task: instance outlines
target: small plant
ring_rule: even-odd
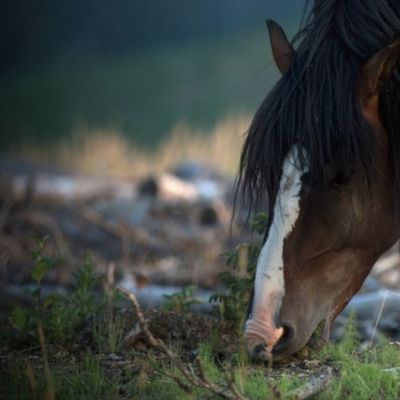
[[[75,371],[71,371],[67,380],[63,377],[59,377],[60,382],[59,385],[63,392],[62,398],[69,399],[76,398],[77,394],[79,394],[79,399],[104,399],[117,398],[116,393],[116,385],[111,381],[106,379],[105,373],[97,361],[88,354],[85,359],[80,363],[79,367]]]
[[[42,292],[42,281],[49,271],[57,264],[57,260],[44,257],[43,253],[48,236],[40,239],[35,237],[36,247],[31,253],[33,264],[31,275],[32,280],[36,282],[37,286],[34,290],[26,289],[25,293],[30,296],[33,302],[33,307],[29,310],[16,306],[11,315],[11,322],[15,328],[24,335],[31,336],[36,336],[37,326],[39,322],[44,323],[47,319],[48,315],[48,311],[52,304],[56,302],[59,298],[57,294],[50,295],[43,299]]]
[[[394,400],[400,398],[400,388],[399,371],[398,366],[400,362],[400,349],[398,345],[388,342],[364,349],[360,348],[360,337],[356,327],[356,319],[354,315],[350,315],[347,322],[345,335],[341,342],[337,344],[330,344],[321,350],[316,356],[330,362],[334,361],[336,365],[340,366],[340,379],[325,392],[319,398],[328,400],[335,399],[339,400],[345,398],[352,400],[368,398],[369,399],[389,399]]]
[[[120,315],[115,315],[113,311],[107,311],[102,317],[95,320],[93,324],[93,338],[97,346],[97,349],[102,353],[118,353],[121,351],[125,326],[125,321]]]
[[[31,277],[37,284],[37,288],[27,291],[33,301],[33,307],[29,309],[24,309],[20,307],[15,307],[11,315],[11,322],[23,338],[29,340],[37,340],[37,328],[39,324],[43,327],[46,339],[50,342],[65,345],[71,340],[76,330],[87,318],[103,309],[106,301],[99,299],[95,291],[96,278],[93,272],[91,259],[88,255],[83,265],[74,275],[74,290],[68,294],[54,293],[44,297],[42,291],[42,282],[48,272],[56,265],[59,261],[42,256],[47,238],[36,240],[37,247],[32,253],[33,266],[31,272]]]
[[[257,260],[260,250],[260,244],[251,245],[245,244],[241,244],[234,249],[225,253],[226,263],[230,270],[219,273],[219,278],[225,289],[217,292],[210,296],[209,302],[220,302],[216,309],[221,317],[227,322],[239,333],[243,324],[249,302],[255,274]],[[253,230],[258,234],[263,234],[267,228],[268,219],[266,213],[260,213],[254,219],[251,225]]]
[[[180,291],[169,295],[162,295],[166,300],[163,306],[165,310],[174,310],[180,313],[184,313],[190,311],[194,305],[202,303],[202,299],[197,297],[196,298],[194,294],[196,289],[194,286],[187,286]]]
[[[351,313],[347,319],[345,329],[345,333],[341,341],[337,344],[331,343],[324,347],[318,352],[316,354],[317,357],[325,359],[332,361],[342,361],[346,359],[353,358],[356,354],[360,346],[361,340],[360,334],[357,329],[357,319],[355,313]]]
[[[262,235],[266,232],[268,224],[268,216],[266,213],[260,212],[253,219],[251,223],[251,227],[254,232],[260,235]]]

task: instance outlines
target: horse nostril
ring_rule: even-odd
[[[273,349],[273,353],[280,353],[284,352],[285,349],[289,347],[295,336],[295,330],[291,325],[287,324],[282,324],[283,329],[284,327],[284,332],[283,334],[276,345],[275,345]]]
[[[265,343],[261,343],[257,345],[256,345],[253,350],[252,356],[257,359],[264,361],[271,362],[272,358],[271,352],[269,350],[266,344]]]

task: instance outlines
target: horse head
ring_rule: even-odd
[[[270,222],[257,263],[253,294],[245,327],[245,336],[249,353],[256,358],[269,359],[271,352],[276,357],[293,354],[309,343],[314,331],[320,326],[322,339],[328,340],[332,322],[359,289],[377,259],[399,239],[399,226],[398,193],[393,181],[392,140],[389,136],[386,121],[388,117],[382,118],[384,103],[383,96],[399,96],[387,91],[393,90],[393,75],[400,72],[400,39],[395,40],[366,60],[349,62],[350,54],[343,50],[343,62],[336,65],[328,65],[334,59],[318,60],[318,48],[301,52],[297,54],[278,25],[270,20],[268,24],[274,60],[282,74],[284,83],[279,83],[257,113],[248,134],[242,156],[242,181],[251,190],[268,190]],[[344,147],[343,141],[350,140],[346,135],[347,122],[340,120],[346,106],[351,117],[348,127],[358,124],[357,133],[348,132],[354,141]],[[364,160],[356,157],[364,141],[371,144],[368,155]],[[330,134],[317,130],[326,127],[320,120],[325,118],[337,124]],[[347,61],[350,75],[357,79],[351,84],[344,85]],[[314,101],[313,96],[317,93],[319,105],[313,109],[303,103]],[[321,68],[320,88],[315,87],[319,80],[312,68]],[[308,134],[307,126],[312,126],[316,133],[312,136]],[[343,155],[351,145],[350,155]],[[286,134],[291,128],[294,132],[292,136]],[[320,114],[312,115],[312,110],[318,110]],[[266,122],[264,116],[273,113]],[[339,93],[346,92],[341,100]],[[326,95],[326,105],[322,104]]]

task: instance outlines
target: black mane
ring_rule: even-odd
[[[400,55],[399,58],[399,62],[393,72],[391,78],[381,92],[380,101],[380,113],[384,127],[388,135],[389,143],[390,161],[395,189],[395,193],[398,193],[397,204],[400,207]]]
[[[381,49],[391,43],[400,33],[400,0],[316,0],[303,27],[294,39],[294,43],[298,44],[294,63],[261,104],[250,126],[241,156],[238,189],[250,203],[250,208],[256,207],[258,202],[266,196],[271,200],[275,199],[283,160],[291,147],[297,145],[306,151],[311,181],[317,184],[321,183],[323,166],[331,162],[349,164],[370,170],[374,146],[373,136],[364,119],[355,93],[362,65]],[[388,133],[391,147],[391,160],[396,186],[400,187],[400,68],[398,66],[390,81],[381,94],[381,111],[383,122]],[[272,212],[273,201],[268,205]],[[304,157],[299,161],[304,163]]]

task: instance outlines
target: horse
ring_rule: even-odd
[[[332,322],[359,289],[377,259],[400,238],[400,0],[316,0],[309,7],[299,32],[291,43],[277,22],[267,21],[274,62],[282,74],[280,79],[263,101],[250,124],[242,150],[238,179],[238,191],[248,202],[249,214],[264,207],[270,217],[257,263],[253,288],[244,333],[247,349],[254,358],[270,360],[295,354],[305,346],[328,342]]]

